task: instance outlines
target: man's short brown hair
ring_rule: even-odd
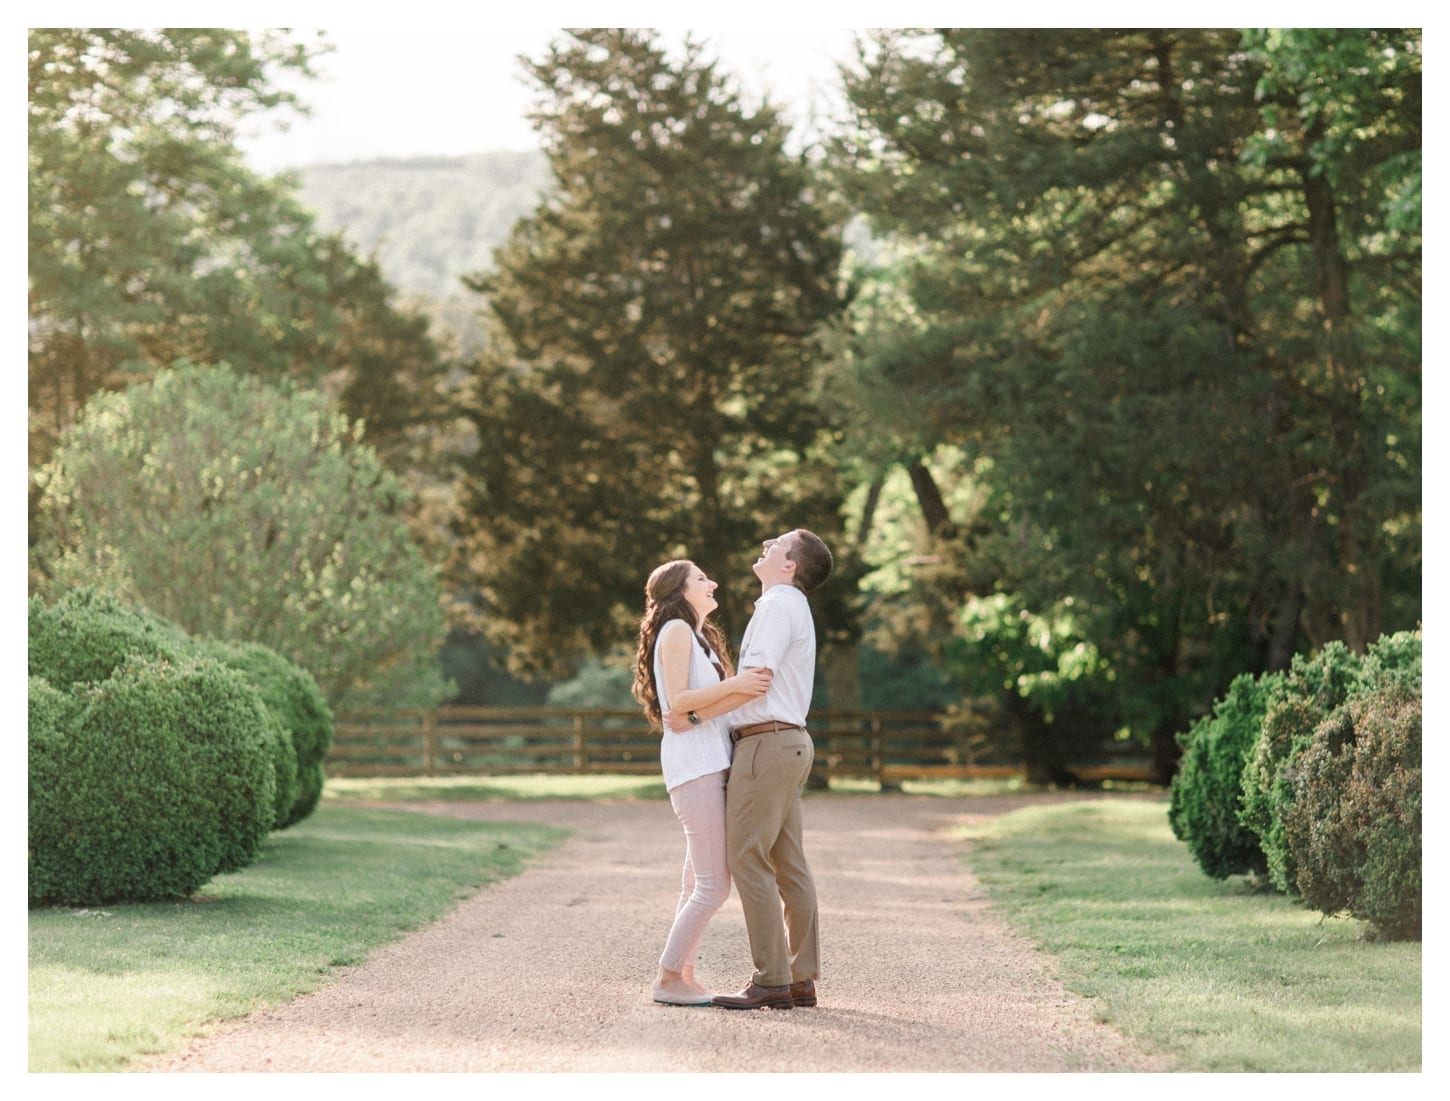
[[[797,528],[795,532],[796,537],[791,546],[787,556],[796,564],[795,582],[799,588],[808,593],[819,587],[829,576],[833,568],[833,557],[829,548],[822,539],[807,529]]]

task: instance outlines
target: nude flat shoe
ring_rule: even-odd
[[[682,994],[664,990],[657,987],[653,991],[653,999],[656,1003],[675,1006],[706,1006],[712,1004],[713,995],[707,991],[697,994]]]

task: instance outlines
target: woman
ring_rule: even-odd
[[[696,955],[706,925],[729,895],[730,881],[726,851],[724,800],[732,749],[723,715],[748,700],[764,694],[770,683],[770,671],[758,668],[734,674],[723,630],[708,617],[718,606],[713,595],[718,585],[689,560],[675,560],[655,568],[645,585],[646,603],[639,631],[633,692],[651,723],[662,730],[661,765],[673,808],[684,829],[686,845],[681,894],[653,988],[654,1001],[670,1005],[709,1005],[713,994],[694,979]],[[689,714],[691,725],[681,734],[663,730],[662,715],[669,710]]]

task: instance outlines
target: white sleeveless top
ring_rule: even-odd
[[[667,790],[671,790],[688,781],[730,767],[732,751],[728,728],[721,717],[706,719],[679,734],[665,727],[661,740],[660,759]],[[692,637],[691,658],[687,687],[697,688],[718,682],[720,678],[711,660],[711,653],[703,647],[698,636],[684,620],[675,619],[665,623],[656,639],[653,658],[653,675],[662,713],[670,710],[660,656],[659,643],[667,631],[688,631]]]

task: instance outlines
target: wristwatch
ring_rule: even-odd
[[[702,721],[695,711],[690,711],[686,713],[688,721],[693,725],[699,725]]]

